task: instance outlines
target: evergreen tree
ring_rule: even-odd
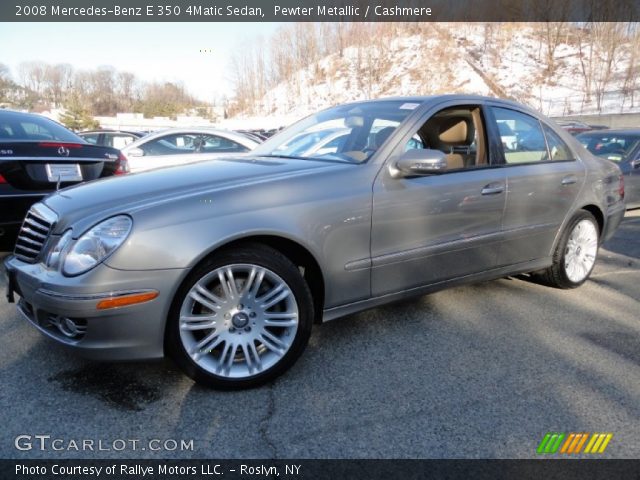
[[[76,131],[97,128],[99,127],[99,123],[90,115],[86,107],[82,103],[78,97],[74,95],[69,98],[65,105],[65,113],[61,115],[60,122],[68,128]]]

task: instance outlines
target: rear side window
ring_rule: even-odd
[[[185,134],[170,134],[149,141],[140,146],[146,155],[169,155],[190,154],[194,152],[193,137]]]
[[[229,139],[215,135],[191,133],[185,134],[170,134],[150,141],[140,146],[147,155],[175,155],[199,153],[230,153],[245,152],[249,149]]]
[[[574,155],[566,143],[548,126],[544,125],[543,127],[546,138],[550,156],[550,160],[555,161],[561,161],[574,160]]]
[[[247,152],[249,149],[240,144],[229,139],[215,135],[199,135],[194,142],[198,153],[219,152],[227,152],[231,153],[238,152]]]
[[[105,134],[105,145],[111,147],[119,149],[123,148],[137,139],[138,138],[132,135],[122,134]]]
[[[549,161],[546,140],[540,123],[536,118],[520,112],[508,109],[492,107],[492,111],[496,120],[506,163],[511,164],[532,163],[544,161]]]
[[[99,134],[83,134],[82,137],[87,142],[95,145],[98,144],[99,136]]]

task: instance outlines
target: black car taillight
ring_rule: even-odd
[[[0,184],[4,184],[8,183],[6,179],[0,174]]]
[[[121,153],[119,153],[118,158],[116,163],[117,167],[114,173],[116,175],[121,175],[129,173],[130,170],[127,158]]]

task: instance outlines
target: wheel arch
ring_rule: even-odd
[[[598,225],[600,241],[602,241],[602,236],[605,226],[604,221],[605,223],[604,215],[600,207],[593,203],[588,203],[573,210],[566,216],[557,232],[550,251],[549,253],[550,257],[556,249],[564,231],[568,223],[578,212],[583,211],[591,213],[595,218]]]
[[[598,224],[599,232],[601,238],[604,230],[604,215],[601,209],[597,205],[593,204],[587,204],[589,205],[582,206],[579,210],[584,210],[592,214],[595,218]]]
[[[276,250],[294,263],[297,267],[302,269],[301,273],[308,285],[314,302],[314,323],[321,323],[324,308],[325,290],[324,274],[315,256],[311,251],[299,242],[281,235],[268,233],[270,234],[253,234],[241,237],[227,239],[206,252],[187,270],[180,285],[185,281],[191,271],[221,251],[252,244],[258,244],[267,246]],[[179,290],[179,286],[174,293],[174,297]]]

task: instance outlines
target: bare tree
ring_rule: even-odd
[[[68,91],[72,81],[73,69],[70,64],[61,64],[51,65],[45,64],[43,67],[43,92],[48,101],[52,103],[54,107],[59,107],[62,103],[66,94]]]
[[[627,32],[629,40],[628,55],[628,62],[625,74],[623,86],[623,93],[624,97],[623,102],[629,99],[631,108],[634,106],[635,98],[635,93],[638,88],[637,82],[640,71],[640,29],[637,23],[628,23]]]
[[[30,61],[28,62],[22,62],[18,68],[20,83],[25,87],[40,95],[43,95],[43,85],[45,77],[45,66],[40,62]]]

